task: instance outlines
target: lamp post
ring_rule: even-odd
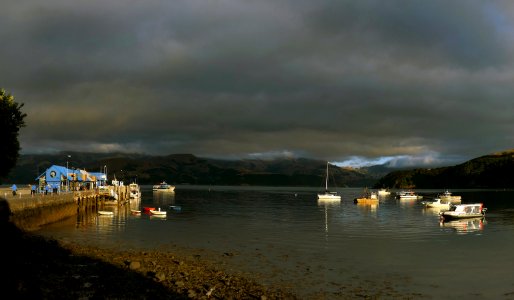
[[[69,192],[69,182],[68,175],[69,177],[68,163],[68,159],[67,159],[66,163],[66,192]],[[67,155],[67,158],[69,158],[71,158],[71,155]]]
[[[107,167],[108,166],[104,165],[105,179],[105,185],[108,185],[108,180],[107,171]]]

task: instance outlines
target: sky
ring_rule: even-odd
[[[301,157],[327,160],[341,165],[358,166],[383,163],[393,166],[429,166],[454,165],[479,156],[514,148],[514,2],[473,0],[335,1],[273,0],[103,0],[75,1],[53,0],[2,0],[2,17],[0,21],[0,86],[12,94],[28,116],[19,138],[23,153],[51,153],[65,151],[110,152],[117,151],[158,155],[189,153],[202,157],[233,159],[250,158]]]

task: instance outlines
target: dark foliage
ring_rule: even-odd
[[[26,117],[26,114],[22,113],[21,109],[24,105],[17,103],[12,95],[7,93],[4,89],[0,89],[0,167],[0,179],[6,177],[9,173],[11,169],[15,166],[19,156],[20,146],[18,139],[18,136],[20,128],[25,126],[24,118]]]

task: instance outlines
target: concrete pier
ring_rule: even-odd
[[[11,190],[6,188],[0,189],[0,198],[6,200],[9,206],[11,213],[10,219],[15,225],[24,230],[29,231],[35,230],[44,225],[53,223],[71,217],[76,216],[78,211],[91,210],[96,211],[99,207],[103,207],[107,205],[123,205],[129,201],[129,193],[126,186],[120,187],[108,187],[117,193],[118,197],[118,201],[113,201],[110,195],[100,193],[96,190],[87,191],[65,192],[54,194],[50,193],[46,195],[42,194],[30,195],[30,189],[26,188],[18,189],[17,195],[13,196]]]

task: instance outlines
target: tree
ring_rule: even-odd
[[[19,104],[14,101],[14,96],[7,93],[4,89],[0,89],[0,178],[5,178],[9,173],[11,169],[15,166],[19,156],[20,145],[18,140],[18,136],[20,128],[25,126],[24,118],[26,117],[26,114],[22,113],[21,109],[25,104]]]

